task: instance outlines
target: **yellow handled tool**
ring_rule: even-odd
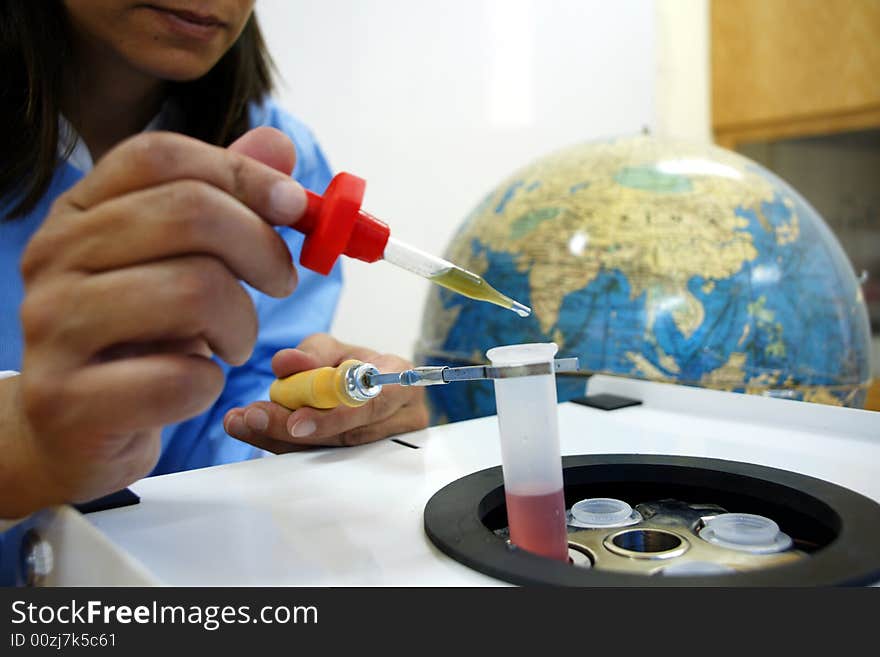
[[[341,404],[351,407],[361,406],[381,392],[381,386],[371,386],[365,383],[368,379],[368,374],[377,373],[375,366],[354,359],[345,361],[336,367],[323,367],[298,373],[285,378],[276,380],[270,387],[270,400],[292,410],[305,406],[322,409],[335,408]]]

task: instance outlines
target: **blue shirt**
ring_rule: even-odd
[[[268,387],[274,379],[270,364],[272,355],[281,348],[296,346],[303,338],[313,333],[328,332],[339,296],[342,279],[340,266],[338,262],[329,275],[325,276],[298,267],[299,283],[293,295],[281,299],[271,298],[245,285],[254,303],[259,323],[258,337],[251,358],[243,366],[231,367],[219,362],[226,375],[226,383],[221,395],[207,411],[197,417],[163,428],[161,456],[152,474],[159,474],[244,460],[262,454],[257,448],[228,436],[222,426],[223,415],[231,408],[243,406],[257,400],[268,400]],[[55,199],[85,175],[68,161],[59,165],[47,192],[31,212],[24,217],[0,222],[0,370],[21,370],[23,341],[19,320],[19,308],[23,298],[23,288],[19,268],[21,255],[27,243],[41,225]],[[295,144],[297,156],[293,177],[308,189],[322,193],[333,176],[327,162],[312,133],[301,123],[270,101],[250,107],[250,126],[273,126],[287,134]],[[278,228],[294,259],[298,263],[303,238],[301,234],[289,228]],[[3,566],[9,565],[3,554],[10,545],[0,537],[0,563],[0,584],[9,583]],[[0,212],[6,215],[7,203],[0,204]]]

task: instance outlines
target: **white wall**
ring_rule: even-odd
[[[668,11],[665,0],[548,0],[257,0],[257,11],[271,50],[285,81],[278,95],[282,104],[312,127],[335,169],[352,171],[368,180],[364,208],[389,223],[396,237],[439,255],[468,211],[505,176],[536,157],[560,147],[588,139],[658,128],[658,72],[669,83],[680,65],[661,66],[655,36]],[[333,329],[337,337],[376,349],[410,356],[416,341],[428,283],[383,263],[369,265],[346,259],[347,285]],[[661,123],[667,133],[693,124],[693,117],[680,123],[665,117]],[[696,6],[705,12],[705,0],[683,0],[682,5]],[[666,95],[662,105],[691,106],[687,100],[673,101]]]

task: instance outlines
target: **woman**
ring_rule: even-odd
[[[416,390],[393,386],[361,409],[300,409],[292,413],[263,399],[273,378],[355,357],[392,371],[409,366],[405,360],[340,343],[326,335],[342,281],[338,266],[328,277],[293,269],[302,238],[291,229],[305,208],[304,186],[321,192],[332,174],[309,131],[266,98],[270,88],[269,65],[250,0],[160,0],[146,4],[127,0],[64,0],[60,2],[5,3],[0,20],[3,60],[0,189],[3,217],[0,223],[0,369],[21,373],[0,380],[0,518],[20,517],[47,505],[88,500],[119,489],[143,476],[249,458],[263,449],[280,452],[316,445],[358,444],[427,425],[424,397]]]

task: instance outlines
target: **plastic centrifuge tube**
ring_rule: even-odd
[[[561,457],[559,440],[555,376],[552,369],[547,374],[495,379],[494,384],[501,443],[502,465],[510,539],[513,544],[524,550],[543,556],[568,562],[568,548]],[[491,348],[486,354],[495,367],[546,363],[552,367],[557,348],[555,343],[534,343]]]

